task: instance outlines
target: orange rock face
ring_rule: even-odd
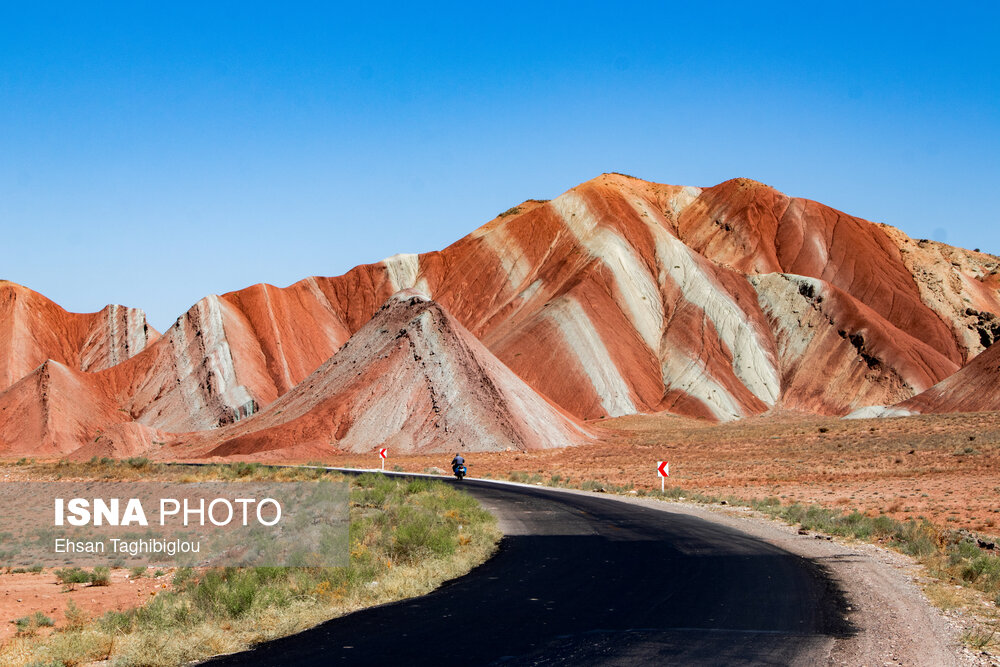
[[[313,448],[371,449],[383,437],[408,450],[434,449],[441,441],[433,407],[417,389],[420,373],[392,342],[377,359],[354,359],[366,369],[353,380],[336,371],[362,331],[368,348],[384,344],[369,329],[373,317],[387,317],[383,305],[400,290],[415,289],[433,299],[431,319],[470,349],[469,336],[482,347],[461,373],[483,372],[497,364],[532,390],[542,406],[556,406],[559,424],[638,413],[668,412],[713,420],[731,420],[783,409],[839,416],[869,406],[897,404],[932,389],[1000,338],[1000,261],[989,255],[909,238],[896,229],[857,218],[812,201],[789,197],[757,182],[738,178],[707,189],[657,184],[607,173],[546,202],[528,200],[441,251],[418,255],[398,255],[333,278],[311,277],[285,288],[260,285],[199,301],[160,337],[146,327],[141,312],[112,307],[94,315],[72,315],[25,288],[0,283],[0,389],[10,387],[50,359],[74,371],[87,371],[97,383],[87,401],[115,406],[116,420],[139,426],[120,429],[108,451],[128,451],[167,432],[204,434],[184,438],[201,452],[276,451],[268,433]],[[387,404],[369,404],[362,397],[386,393],[376,378],[392,369],[397,397],[420,407],[407,418],[415,425],[386,433],[360,426]],[[481,448],[556,446],[568,438],[562,430],[533,439],[509,425],[513,408],[504,407]],[[51,440],[52,451],[73,451],[87,443],[62,435]],[[490,422],[485,413],[467,406],[471,416],[454,423]],[[472,435],[449,431],[454,443],[474,447]],[[83,433],[70,427],[52,433]]]
[[[0,392],[6,389],[50,359],[72,368],[85,371],[95,371],[110,367],[137,355],[160,335],[147,324],[143,311],[110,304],[99,312],[87,314],[70,313],[36,292],[8,281],[0,281]]]
[[[308,377],[261,412],[215,432],[197,444],[176,448],[171,455],[183,452],[189,455],[224,456],[256,454],[287,448],[291,456],[300,451],[369,451],[382,445],[400,453],[426,452],[527,450],[578,444],[586,439],[586,433],[574,419],[541,397],[491,354],[472,334],[437,304],[415,290],[407,290],[392,296],[367,324],[345,343],[342,349]]]
[[[1000,344],[990,347],[957,372],[925,391],[900,403],[894,407],[910,412],[927,414],[938,413],[992,411],[1000,410]]]
[[[56,361],[47,361],[0,395],[0,454],[11,456],[62,456],[99,439],[104,430],[131,420],[120,410],[117,402],[99,377],[70,368]]]

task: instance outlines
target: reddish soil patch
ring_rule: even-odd
[[[603,433],[600,443],[548,451],[466,454],[472,477],[505,477],[514,472],[537,476],[545,483],[555,474],[575,485],[588,480],[649,490],[660,487],[654,468],[659,459],[672,463],[668,484],[708,494],[753,498],[778,497],[784,502],[814,502],[872,513],[883,512],[900,519],[925,517],[940,525],[1000,535],[1000,412],[923,416],[889,419],[851,420],[782,414],[725,424],[712,424],[674,417],[632,416],[600,421]],[[420,472],[432,467],[448,470],[449,455],[390,457],[386,467]],[[377,455],[332,457],[328,463],[365,467],[377,466]]]
[[[13,621],[39,611],[55,621],[55,629],[64,628],[67,603],[70,599],[91,618],[96,618],[109,611],[122,611],[142,605],[155,594],[169,586],[172,576],[168,574],[155,578],[148,576],[131,580],[128,570],[112,570],[110,586],[77,585],[74,590],[66,591],[50,568],[40,573],[4,573],[0,575],[0,641],[7,641],[16,634],[17,629]],[[51,632],[49,628],[42,628],[40,634]]]

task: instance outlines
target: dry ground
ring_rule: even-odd
[[[591,422],[601,439],[594,444],[562,449],[526,452],[465,453],[473,477],[506,477],[518,473],[534,481],[548,482],[555,476],[576,486],[589,480],[604,484],[651,490],[660,486],[655,470],[656,460],[670,460],[671,476],[667,484],[712,495],[732,495],[743,498],[779,497],[783,502],[817,502],[830,507],[889,514],[900,519],[925,517],[941,527],[964,528],[986,535],[1000,535],[1000,412],[862,420],[781,414],[726,424],[712,424],[683,418],[660,416],[633,416]],[[125,571],[115,571],[111,587],[80,586],[66,594],[49,570],[41,574],[0,574],[0,619],[13,619],[40,609],[60,623],[69,598],[95,617],[107,610],[131,607],[161,583],[147,577],[135,583],[124,580]],[[400,456],[390,450],[386,470],[447,471],[452,453]],[[375,452],[364,455],[331,455],[322,462],[331,465],[371,468],[380,464]],[[7,464],[0,471],[4,481],[39,478],[37,470]],[[15,632],[12,623],[0,628],[0,643]]]
[[[556,450],[467,454],[471,477],[505,477],[514,472],[539,476],[547,482],[554,474],[578,483],[588,480],[652,490],[661,484],[654,470],[658,460],[669,460],[671,473],[668,484],[715,495],[731,494],[743,498],[779,497],[783,502],[815,502],[906,519],[924,517],[942,526],[970,529],[985,534],[1000,535],[1000,412],[856,420],[783,414],[724,424],[711,424],[677,417],[632,416],[593,422],[602,434],[598,444]],[[452,454],[396,456],[391,452],[385,468],[419,472],[435,466],[446,471]],[[326,462],[345,466],[378,467],[375,452],[370,455],[342,455],[329,457]]]
[[[39,573],[0,573],[0,644],[14,636],[17,631],[14,620],[40,611],[53,620],[58,627],[65,626],[65,613],[70,600],[89,617],[96,618],[109,611],[123,611],[141,605],[157,593],[168,588],[172,572],[165,570],[162,576],[153,578],[154,570],[150,569],[144,577],[131,578],[128,570],[112,570],[109,586],[94,586],[87,584],[77,584],[71,591],[58,581],[52,569],[47,569]],[[47,634],[52,630],[42,627],[38,634]]]

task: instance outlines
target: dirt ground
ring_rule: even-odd
[[[110,586],[92,586],[88,584],[78,584],[69,591],[58,581],[52,569],[47,569],[40,573],[0,573],[0,643],[14,636],[17,630],[14,620],[40,611],[54,621],[56,628],[64,627],[67,604],[70,599],[91,618],[98,617],[109,611],[124,611],[140,605],[157,593],[166,589],[172,576],[169,572],[158,578],[151,577],[155,571],[150,570],[148,575],[137,579],[129,578],[129,570],[112,570]],[[40,628],[39,634],[49,633],[51,628]]]
[[[900,519],[925,517],[942,526],[965,528],[989,535],[1000,535],[1000,412],[942,415],[885,419],[851,420],[784,414],[719,425],[675,417],[631,416],[591,423],[601,431],[600,443],[558,450],[466,454],[471,477],[503,477],[516,472],[548,481],[554,474],[577,484],[587,480],[651,490],[661,485],[655,471],[657,461],[669,460],[671,475],[666,484],[709,494],[751,498],[778,497],[784,502],[814,502],[872,513],[884,512]],[[385,468],[419,472],[434,467],[447,471],[452,454],[394,456],[391,450]],[[373,454],[330,456],[328,463],[345,466],[378,467],[378,457]]]
[[[985,535],[1000,535],[1000,413],[979,413],[963,415],[923,416],[890,419],[848,420],[789,414],[768,416],[724,425],[668,416],[631,416],[590,423],[600,435],[598,443],[569,448],[526,452],[465,453],[472,477],[505,477],[518,472],[530,481],[549,482],[553,477],[577,485],[587,481],[650,490],[661,486],[655,471],[656,461],[669,460],[671,475],[666,484],[704,493],[749,498],[778,497],[784,502],[814,502],[872,513],[884,512],[900,519],[925,517],[940,525],[973,530]],[[80,586],[67,593],[49,569],[40,574],[0,574],[0,621],[12,621],[40,610],[62,627],[69,598],[92,616],[135,607],[162,588],[171,577],[128,579],[128,570],[113,570],[110,587]],[[398,456],[391,450],[385,468],[415,472],[446,471],[453,453]],[[321,461],[329,465],[377,468],[380,462],[375,451],[367,455],[335,455]],[[16,466],[2,467],[3,482],[35,477],[31,473]],[[16,633],[13,622],[0,623],[0,643]]]

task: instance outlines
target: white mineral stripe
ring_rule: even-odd
[[[780,376],[758,331],[740,307],[715,282],[712,276],[700,267],[694,256],[694,252],[657,222],[659,215],[642,200],[635,200],[632,204],[653,233],[658,261],[663,272],[660,277],[661,282],[666,282],[668,272],[687,301],[701,308],[732,355],[734,374],[750,391],[767,405],[774,405],[780,392]]]
[[[700,196],[702,189],[691,186],[684,186],[676,196],[672,198],[670,202],[671,208],[675,216],[677,216]]]
[[[621,235],[601,225],[588,208],[583,198],[575,192],[569,191],[551,202],[553,208],[562,218],[567,228],[588,252],[602,261],[613,274],[618,289],[619,303],[635,328],[651,350],[657,351],[662,333],[663,313],[660,292],[646,266],[638,258],[633,249]]]
[[[790,274],[772,274],[749,277],[749,281],[756,290],[759,304],[764,312],[775,324],[775,334],[782,343],[781,355],[786,359],[786,363],[795,363],[805,354],[818,329],[808,325],[808,321],[815,313],[798,290],[800,285],[811,285],[816,295],[822,295],[824,283],[818,279]]]
[[[743,413],[733,396],[709,374],[701,361],[682,354],[674,349],[662,356],[661,365],[663,382],[666,389],[676,389],[702,401],[719,421],[728,421],[741,418]]]
[[[415,287],[419,273],[419,257],[415,254],[398,254],[381,261],[387,272],[387,276],[394,292]]]
[[[636,407],[631,398],[631,392],[620,374],[598,332],[580,304],[573,297],[565,296],[550,303],[546,309],[547,315],[558,327],[568,347],[577,357],[608,415],[613,417],[637,413]]]
[[[519,244],[510,235],[507,231],[506,225],[502,224],[495,227],[480,237],[482,241],[493,251],[508,279],[509,286],[514,290],[520,289],[523,284],[531,275],[533,267]]]
[[[239,384],[232,353],[224,329],[222,309],[223,305],[218,296],[212,295],[201,301],[198,305],[209,372],[215,376],[222,402],[228,407],[236,411],[242,406],[250,402],[252,398],[245,387]]]

